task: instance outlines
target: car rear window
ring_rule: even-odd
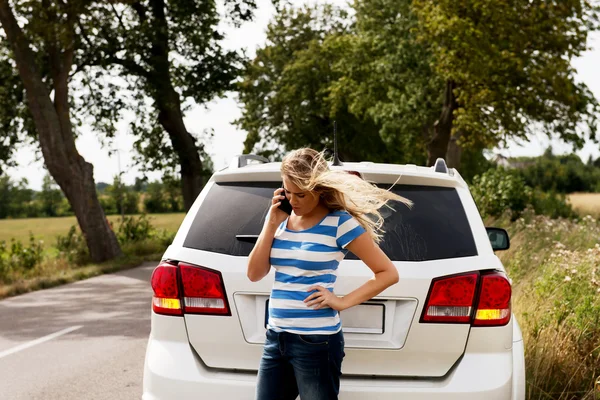
[[[412,185],[395,185],[392,191],[413,201],[415,205],[411,210],[399,203],[392,203],[396,211],[384,208],[382,213],[385,217],[384,228],[386,232],[380,246],[392,261],[421,261],[474,256],[478,254],[466,214],[456,190],[452,188]],[[277,182],[237,183],[215,183],[210,189],[197,214],[184,242],[185,247],[236,256],[248,256],[254,245],[253,238],[260,234],[275,189],[281,186]],[[356,259],[355,255],[349,253],[346,259]],[[380,185],[386,189],[390,186]]]

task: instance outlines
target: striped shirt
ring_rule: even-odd
[[[339,313],[328,307],[316,310],[309,307],[302,301],[315,291],[307,292],[311,286],[318,285],[332,291],[337,277],[337,268],[348,252],[346,246],[366,230],[347,211],[333,211],[314,226],[306,230],[296,231],[287,228],[288,218],[280,225],[275,235],[270,255],[270,263],[276,270],[275,279],[269,302],[269,311],[268,328],[278,332],[284,331],[297,334],[333,334],[339,332],[341,328]]]

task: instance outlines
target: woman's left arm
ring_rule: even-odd
[[[362,303],[374,297],[390,286],[398,282],[399,278],[397,269],[387,256],[368,234],[365,232],[348,244],[346,248],[359,257],[374,273],[374,277],[344,297],[339,297],[328,290],[320,286],[313,286],[308,291],[316,291],[304,300],[307,306],[317,309],[328,307],[340,311]]]

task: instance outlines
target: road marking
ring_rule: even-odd
[[[0,359],[4,357],[25,349],[29,348],[42,343],[49,341],[58,337],[82,328],[84,326],[74,326],[69,328],[68,328],[52,334],[43,337],[11,348],[0,353]]]

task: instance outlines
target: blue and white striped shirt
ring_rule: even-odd
[[[308,290],[312,285],[319,285],[332,291],[337,277],[337,267],[349,251],[345,247],[366,230],[347,211],[333,211],[313,227],[300,231],[287,229],[287,218],[279,227],[275,235],[270,255],[270,263],[276,270],[275,279],[269,302],[269,311],[268,328],[278,332],[284,331],[297,334],[335,334],[342,328],[339,313],[328,307],[316,310],[309,307],[302,301],[311,294]]]

